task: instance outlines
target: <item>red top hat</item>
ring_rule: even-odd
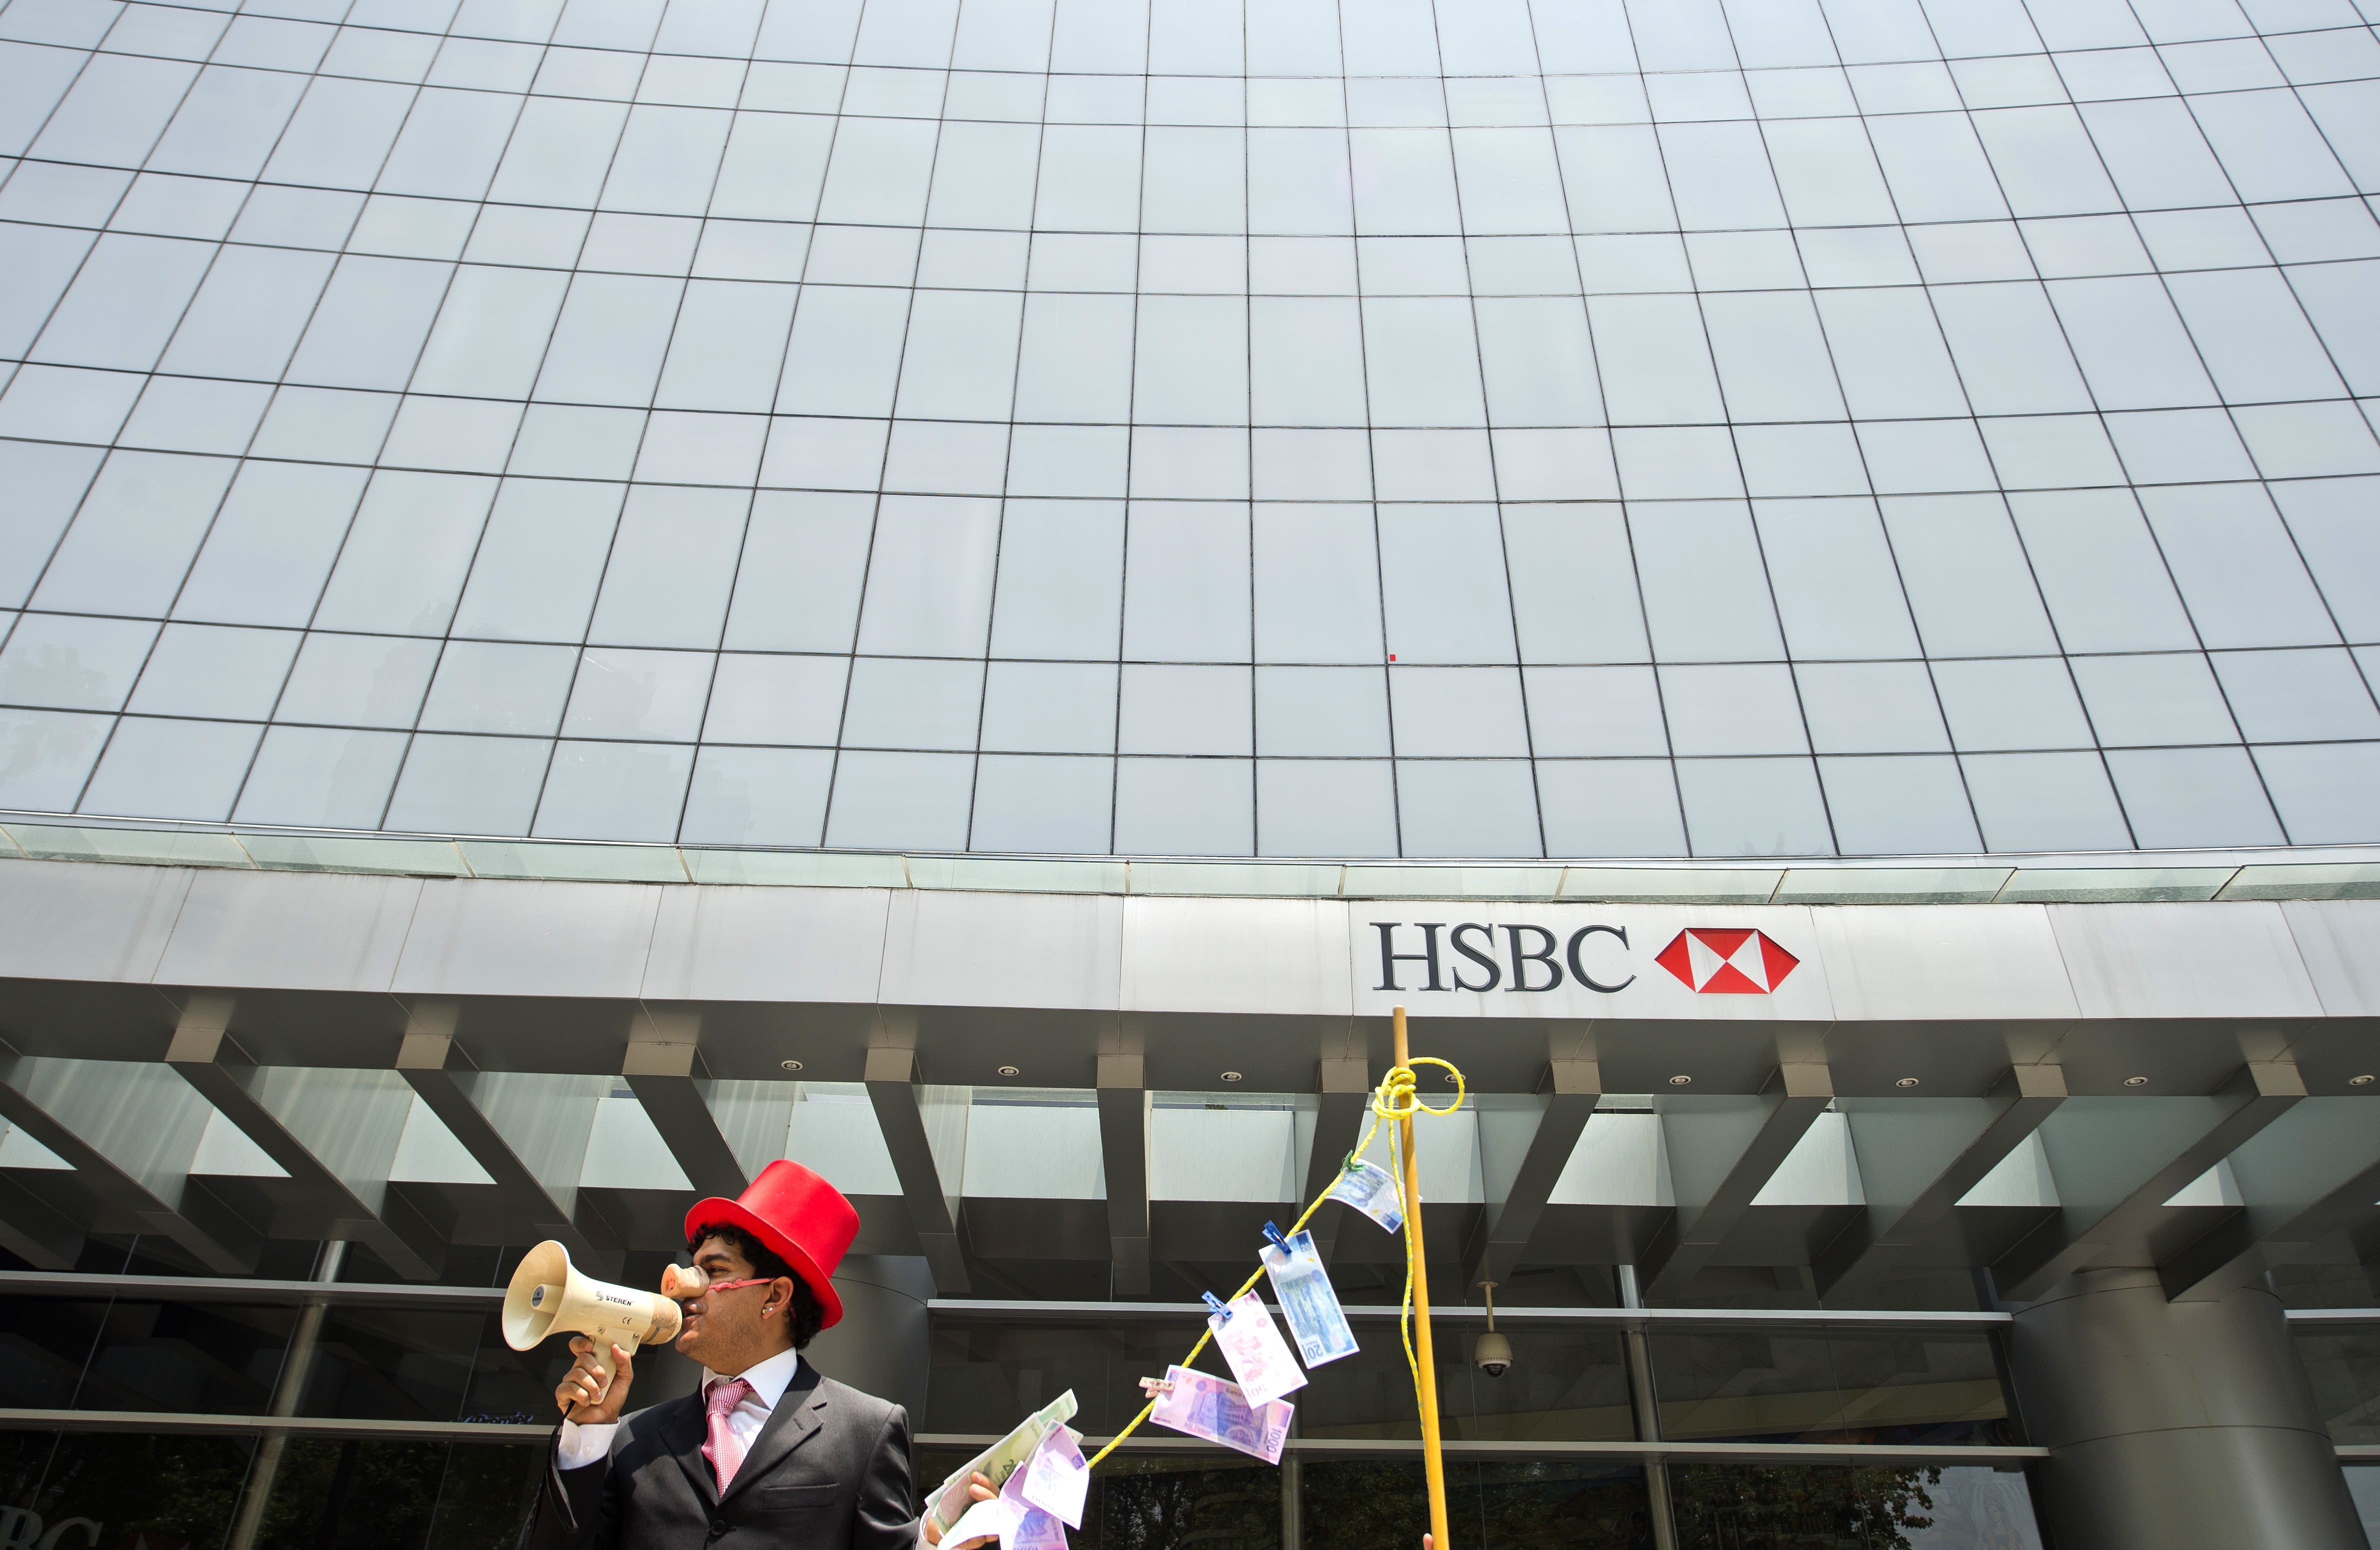
[[[821,1327],[832,1327],[844,1316],[843,1303],[830,1278],[856,1235],[859,1220],[856,1211],[838,1190],[817,1173],[791,1160],[780,1158],[768,1164],[737,1200],[710,1197],[698,1202],[685,1219],[689,1239],[703,1226],[729,1225],[744,1229],[785,1261],[818,1297],[825,1311]]]

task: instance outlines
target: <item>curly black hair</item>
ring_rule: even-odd
[[[795,1350],[806,1349],[824,1323],[824,1307],[815,1292],[791,1265],[744,1228],[730,1223],[704,1223],[689,1233],[686,1248],[690,1257],[707,1239],[717,1239],[732,1247],[751,1265],[756,1276],[768,1278],[787,1278],[795,1290],[785,1311]]]

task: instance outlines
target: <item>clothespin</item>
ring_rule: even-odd
[[[1289,1245],[1275,1223],[1269,1221],[1263,1227],[1263,1234],[1272,1246],[1281,1250],[1285,1254],[1290,1253]]]
[[[1153,1397],[1160,1393],[1171,1392],[1175,1387],[1172,1380],[1168,1379],[1144,1377],[1138,1381],[1138,1386],[1147,1393]]]
[[[1232,1310],[1210,1291],[1203,1291],[1201,1294],[1212,1315],[1219,1319],[1226,1321],[1232,1316]]]

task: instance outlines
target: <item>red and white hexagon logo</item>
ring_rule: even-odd
[[[1697,994],[1767,994],[1778,988],[1798,964],[1797,958],[1757,929],[1689,928],[1682,931],[1656,956],[1656,962]]]

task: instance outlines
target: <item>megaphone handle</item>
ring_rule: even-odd
[[[633,1355],[637,1347],[636,1338],[631,1335],[611,1336],[598,1335],[589,1338],[595,1349],[593,1353],[601,1374],[605,1396],[616,1376],[618,1362],[613,1353],[614,1344]]]

